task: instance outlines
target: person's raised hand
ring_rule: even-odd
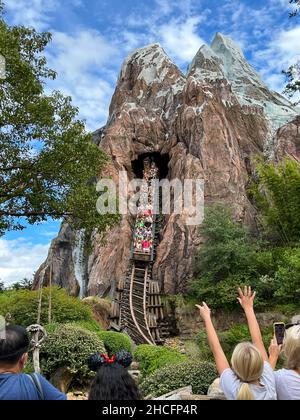
[[[244,311],[251,309],[253,309],[255,297],[256,297],[256,292],[252,293],[251,286],[245,286],[243,292],[241,288],[238,289],[238,293],[239,295],[238,300]]]
[[[209,320],[211,317],[211,311],[207,304],[204,301],[202,305],[197,305],[195,306],[199,309],[200,313],[201,316],[204,321]]]
[[[269,349],[269,354],[270,358],[273,358],[277,360],[280,355],[280,354],[282,350],[282,345],[278,345],[277,340],[275,335],[274,337],[271,341],[271,343]]]

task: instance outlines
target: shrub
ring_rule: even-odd
[[[106,351],[106,352],[110,357],[115,354],[122,350],[128,351],[128,352],[132,353],[132,343],[129,337],[126,335],[122,333],[115,332],[109,331],[102,331],[98,333],[99,338],[100,337],[104,344]]]
[[[62,324],[54,323],[50,323],[52,324],[47,324],[45,327],[47,334],[50,335],[54,333],[61,325]]]
[[[49,334],[48,338],[42,346],[40,355],[41,359],[42,372],[48,378],[52,376],[59,367],[67,367],[71,373],[75,374],[83,381],[89,377],[90,373],[87,364],[87,360],[90,355],[96,352],[105,352],[104,344],[96,333],[91,332],[80,327],[72,325],[61,325],[56,327],[54,332]]]
[[[205,330],[201,329],[198,334],[196,340],[196,344],[197,342],[200,352],[200,360],[203,361],[212,361],[215,359],[214,358],[208,343],[207,334]]]
[[[88,331],[93,332],[98,334],[102,331],[98,323],[94,320],[87,321],[83,320],[79,320],[79,321],[70,322],[64,324],[67,325],[76,326]],[[57,323],[46,324],[45,328],[48,334],[51,334],[56,331],[57,328],[61,326],[61,324]]]
[[[9,312],[12,316],[12,323],[23,326],[28,326],[37,322],[38,302],[38,291],[21,290],[13,291],[6,291],[0,294],[0,314],[5,314]],[[52,287],[52,319],[54,323],[64,323],[82,320],[87,321],[92,321],[92,313],[89,307],[88,307],[78,299],[67,295],[66,291],[57,287]],[[42,302],[41,324],[48,324],[48,318],[49,288],[43,289]]]
[[[80,327],[87,330],[98,334],[102,332],[101,328],[98,323],[94,320],[87,321],[85,320],[78,320],[80,321],[75,321],[70,324],[73,325],[78,326]]]
[[[229,360],[230,360],[234,349],[239,343],[244,342],[251,342],[251,338],[248,327],[246,324],[240,324],[232,326],[228,331],[227,331],[220,334],[220,340],[225,353]]]
[[[300,248],[293,248],[275,247],[252,238],[244,227],[233,220],[229,210],[220,204],[211,208],[206,215],[200,232],[205,236],[206,240],[196,254],[195,277],[189,285],[188,294],[188,299],[192,300],[205,301],[214,309],[224,309],[231,310],[237,307],[237,288],[248,283],[257,291],[256,306],[262,309],[274,304],[300,300]]]
[[[256,170],[257,174],[257,182],[252,184],[251,190],[257,205],[262,212],[264,225],[272,235],[276,234],[284,244],[294,242],[299,242],[300,234],[300,164],[293,159],[286,158],[278,164],[266,162],[260,162],[257,166]]]
[[[275,276],[276,283],[278,287],[275,296],[279,298],[280,301],[290,302],[291,301],[295,301],[295,302],[300,300],[300,247],[295,249],[291,249],[284,252],[282,260],[279,266]]]
[[[207,362],[187,361],[182,363],[165,367],[157,370],[151,375],[142,381],[141,388],[145,396],[150,395],[154,397],[158,397],[174,390],[191,385],[194,394],[202,395],[206,395],[209,387],[218,375],[214,364]]]
[[[225,353],[229,360],[230,360],[234,349],[239,343],[244,342],[251,342],[251,336],[247,324],[239,324],[232,326],[228,331],[219,333],[221,343]],[[267,350],[269,346],[273,337],[273,325],[261,329],[262,337]]]
[[[205,301],[214,308],[224,308],[231,309],[237,306],[237,288],[243,284],[253,284],[253,280],[264,275],[274,274],[274,266],[273,255],[270,250],[262,250],[260,241],[252,238],[243,225],[234,221],[231,214],[230,210],[222,205],[217,205],[210,208],[207,213],[201,228],[201,233],[205,236],[206,240],[205,244],[197,251],[196,258],[195,277],[189,287],[189,299],[195,298],[201,301]]]
[[[193,299],[196,297],[199,302],[205,302],[214,309],[228,309],[230,310],[238,308],[237,297],[238,296],[237,291],[238,287],[244,284],[251,284],[250,279],[240,278],[242,277],[238,276],[232,276],[224,280],[220,281],[217,285],[205,278],[199,278],[193,280],[190,286],[190,292],[189,299]]]
[[[26,374],[30,374],[34,372],[34,368],[33,363],[32,356],[33,355],[29,354],[29,357],[27,362],[23,370],[23,373]]]
[[[252,283],[257,293],[256,304],[258,306],[262,309],[263,308],[270,305],[270,301],[274,300],[274,296],[276,289],[276,284],[274,278],[269,276],[270,275],[263,275],[265,276],[260,276],[258,280]]]
[[[232,326],[228,331],[223,331],[217,332],[224,351],[229,361],[231,359],[232,353],[236,345],[242,342],[251,341],[250,333],[246,324],[240,324]],[[197,336],[197,343],[200,349],[201,361],[205,360],[208,361],[214,361],[213,355],[208,344],[207,335],[205,330],[200,330]]]
[[[177,351],[165,347],[161,347],[149,345],[141,345],[136,348],[134,355],[135,360],[139,361],[141,371],[143,376],[148,375],[152,373],[156,370],[163,367],[174,364],[180,363],[186,360],[186,356],[183,355]]]
[[[256,272],[256,254],[259,247],[257,241],[253,241],[244,226],[234,221],[230,210],[225,206],[218,204],[208,209],[201,227],[201,233],[206,238],[206,242],[199,250],[196,256],[196,274],[203,278],[206,278],[208,282],[216,283],[238,273],[242,277],[252,275]]]

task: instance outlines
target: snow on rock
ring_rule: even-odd
[[[126,78],[126,75],[130,69],[130,66],[134,65],[139,67],[140,71],[137,78],[139,80],[143,79],[148,86],[154,83],[163,83],[164,79],[168,76],[170,66],[174,66],[174,65],[165,52],[159,44],[153,44],[136,50],[125,60],[120,73],[119,80]]]
[[[208,79],[214,81],[219,78],[221,79],[225,77],[221,69],[221,61],[217,54],[210,48],[206,45],[200,46],[200,48],[189,67],[188,68],[188,77],[192,74],[196,77],[200,78],[202,80]]]
[[[219,33],[217,33],[212,43],[211,48],[215,54],[219,59],[221,63],[221,68],[226,78],[231,82],[240,83],[242,84],[249,81],[253,84],[267,89],[267,87],[262,81],[258,74],[255,70],[246,60],[240,47],[233,42],[230,38],[223,35]]]
[[[141,100],[143,98],[144,94],[143,90],[140,90],[140,93],[138,97],[136,98],[139,100]]]
[[[300,110],[293,107],[289,101],[278,93],[269,90],[256,71],[246,60],[240,47],[236,44],[230,38],[219,33],[217,33],[212,43],[211,48],[205,45],[201,47],[190,65],[188,74],[193,76],[201,80],[209,80],[211,83],[223,78],[227,80],[231,86],[233,92],[241,105],[247,105],[262,108],[266,116],[270,122],[270,127],[272,132],[271,139],[279,127],[292,120],[299,114]],[[226,107],[229,101],[225,99]]]

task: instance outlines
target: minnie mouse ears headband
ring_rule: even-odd
[[[125,368],[129,367],[133,360],[132,355],[128,352],[124,351],[120,351],[115,355],[110,358],[106,355],[102,353],[95,353],[94,355],[90,356],[87,362],[89,369],[95,372],[103,366],[106,365],[111,365],[118,364],[124,367]]]

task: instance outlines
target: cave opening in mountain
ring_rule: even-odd
[[[168,178],[168,167],[170,159],[169,155],[167,154],[161,154],[158,152],[154,152],[150,153],[147,153],[139,155],[137,160],[133,161],[132,162],[132,168],[135,175],[138,179],[143,179],[144,163],[145,159],[150,158],[151,161],[155,163],[158,168],[159,172],[159,176],[160,180]]]

